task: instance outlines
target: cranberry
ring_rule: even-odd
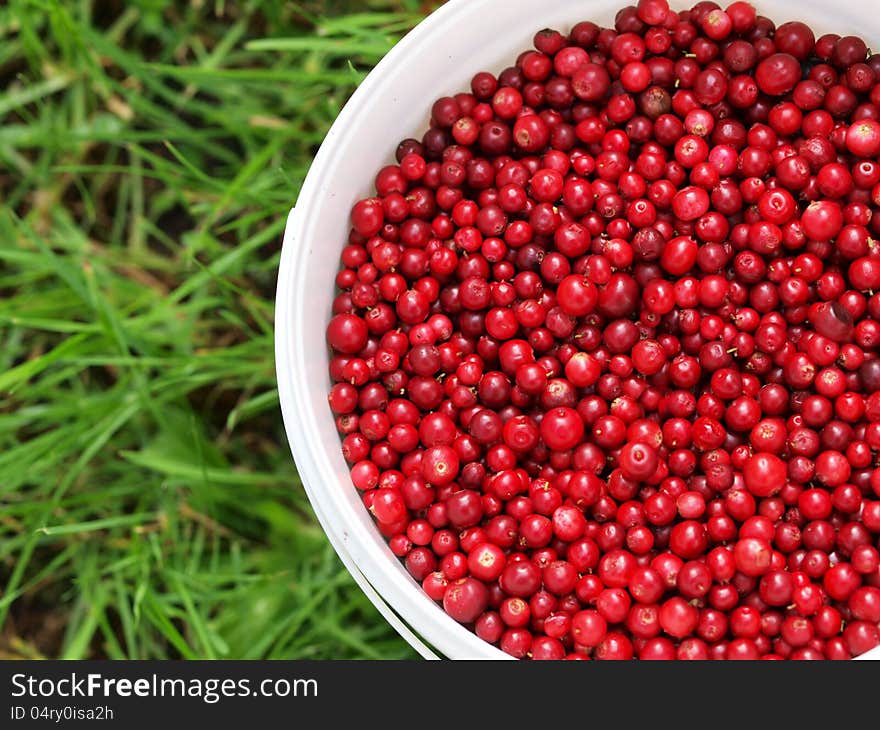
[[[686,520],[673,527],[669,537],[669,547],[677,555],[686,559],[693,559],[702,555],[708,545],[708,539],[705,526],[694,520]]]
[[[541,437],[548,448],[558,451],[565,451],[574,447],[583,438],[584,428],[583,421],[574,409],[567,407],[558,407],[545,414],[540,426]]]
[[[559,284],[557,290],[557,302],[564,312],[571,316],[583,316],[593,311],[599,298],[596,288],[590,280],[582,276],[570,275],[563,279]]]
[[[599,644],[596,648],[594,654],[595,658],[599,660],[627,660],[632,658],[633,654],[633,648],[632,643],[625,635],[618,632],[610,632],[606,636]]]
[[[773,454],[765,453],[757,453],[746,462],[743,473],[747,489],[757,497],[768,497],[777,492],[784,486],[787,470],[786,463]]]
[[[772,565],[772,550],[768,541],[757,538],[745,538],[738,541],[734,548],[734,554],[737,570],[748,576],[761,576],[768,572]]]
[[[363,319],[351,314],[342,313],[333,317],[327,329],[327,337],[329,345],[339,352],[350,354],[356,353],[363,349],[366,344],[369,335],[367,325]]]
[[[586,647],[597,647],[607,634],[607,622],[596,610],[584,610],[573,615],[571,621],[571,636],[576,645]]]
[[[489,593],[481,582],[472,578],[462,578],[449,584],[443,596],[443,610],[460,623],[472,623],[486,608],[489,598]]]
[[[499,580],[502,588],[509,596],[526,597],[530,596],[539,588],[541,581],[541,574],[539,569],[530,562],[522,561],[509,562],[503,571]]]
[[[668,634],[676,638],[684,638],[695,630],[699,621],[699,611],[680,597],[668,598],[660,607],[658,619],[663,630]]]
[[[797,59],[789,53],[776,53],[761,61],[758,65],[755,74],[756,83],[763,93],[773,96],[780,96],[792,90],[801,77],[801,66]]]
[[[621,469],[627,478],[642,481],[646,480],[655,473],[659,462],[657,451],[648,444],[637,442],[626,444],[621,451],[620,458]]]

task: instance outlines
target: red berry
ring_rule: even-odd
[[[880,152],[880,123],[872,119],[863,119],[851,124],[846,133],[846,147],[853,154],[864,158],[876,157]]]
[[[371,510],[379,522],[390,524],[398,522],[406,518],[408,512],[402,496],[398,490],[394,489],[378,489],[373,495]]]
[[[813,202],[803,211],[800,222],[804,232],[809,239],[820,241],[828,241],[835,237],[843,226],[843,217],[841,209],[837,203],[825,200]]]
[[[647,24],[653,26],[661,25],[665,20],[669,12],[669,6],[666,0],[639,0],[636,11],[638,19]]]
[[[366,238],[376,235],[380,230],[384,222],[384,215],[383,206],[381,200],[377,198],[371,198],[359,201],[354,206],[351,213],[352,225],[358,233]]]
[[[327,340],[331,347],[336,351],[347,354],[353,354],[362,350],[366,344],[369,335],[367,325],[363,319],[352,314],[339,314],[333,317],[327,329]]]
[[[768,497],[782,489],[785,483],[787,472],[786,463],[776,456],[768,453],[758,453],[749,458],[744,467],[743,472],[746,488],[757,497]]]
[[[568,407],[559,407],[547,412],[540,423],[541,438],[547,447],[555,451],[566,451],[576,446],[584,436],[584,424],[577,411]]]
[[[572,617],[571,624],[571,631],[572,639],[576,645],[587,647],[595,647],[605,638],[607,631],[607,624],[605,620],[599,613],[594,610],[585,610],[577,613]]]
[[[699,619],[699,611],[680,597],[674,597],[665,601],[660,607],[658,617],[660,625],[665,632],[675,638],[683,638],[691,633],[696,629]]]
[[[625,477],[639,481],[644,481],[654,474],[659,463],[659,459],[656,450],[646,443],[632,442],[626,444],[621,451],[620,456],[621,469]]]
[[[460,623],[472,623],[483,613],[488,603],[488,592],[484,584],[472,578],[466,577],[449,584],[443,597],[443,607],[447,614]]]
[[[772,549],[768,541],[757,538],[746,538],[738,541],[734,547],[734,554],[737,570],[748,576],[761,576],[768,572],[772,565]]]
[[[562,280],[557,289],[557,300],[559,305],[566,314],[577,317],[581,317],[593,311],[598,300],[598,293],[593,283],[583,276],[571,275]]]
[[[684,559],[694,559],[700,557],[708,546],[708,536],[704,525],[694,520],[686,520],[677,524],[673,527],[669,537],[669,546],[674,553]]]
[[[776,53],[764,59],[758,64],[755,74],[755,79],[761,91],[772,96],[780,96],[790,91],[801,78],[801,67],[797,59],[787,53]]]

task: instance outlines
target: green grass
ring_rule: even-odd
[[[371,66],[430,8],[414,0],[351,2],[170,2],[163,0],[14,0],[0,9],[0,607],[0,657],[129,658],[397,658],[414,656],[354,586],[314,520],[291,460],[279,415],[273,363],[273,294],[283,224],[316,149],[344,101]]]

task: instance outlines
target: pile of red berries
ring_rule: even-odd
[[[675,13],[664,0],[643,0],[618,12],[613,30],[581,21],[567,34],[542,29],[513,65],[497,75],[477,73],[468,92],[436,100],[425,136],[399,143],[396,164],[382,168],[375,178],[376,195],[355,203],[327,337],[332,350],[330,401],[354,485],[407,570],[449,615],[513,656],[540,659],[847,659],[880,645],[880,356],[880,251],[872,236],[880,232],[880,61],[858,37],[821,36],[796,20],[777,26],[740,0],[723,10],[712,1]]]

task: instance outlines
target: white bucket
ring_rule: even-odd
[[[324,327],[329,319],[340,252],[348,235],[350,207],[356,200],[372,193],[371,183],[379,167],[392,161],[397,142],[408,137],[422,137],[434,99],[468,89],[471,76],[479,70],[499,71],[514,62],[519,52],[530,47],[534,32],[547,26],[565,31],[578,21],[589,20],[611,27],[616,11],[626,3],[621,0],[596,0],[580,3],[564,0],[452,0],[424,20],[391,50],[357,89],[332,126],[311,167],[285,231],[276,299],[276,359],[280,400],[288,439],[303,483],[321,525],[348,570],[380,612],[419,653],[428,658],[493,659],[510,658],[447,616],[442,609],[426,596],[384,542],[351,482],[327,399],[330,385]],[[861,35],[871,45],[871,39],[880,39],[880,17],[869,0],[754,0],[760,12],[778,23],[798,18],[818,32]],[[880,660],[880,647],[869,654]]]

